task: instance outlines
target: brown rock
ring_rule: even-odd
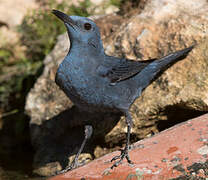
[[[19,34],[16,29],[16,26],[21,24],[24,17],[28,12],[28,10],[30,10],[34,9],[38,7],[36,2],[34,1],[36,0],[15,0],[17,1],[0,0],[0,37],[1,41],[0,43],[0,47],[4,46],[6,44],[14,44],[18,42],[20,37],[19,38]]]
[[[208,111],[207,91],[208,85],[207,53],[208,41],[207,35],[208,27],[208,19],[203,15],[208,13],[208,3],[204,1],[199,1],[196,3],[190,4],[186,1],[178,1],[164,0],[162,1],[152,1],[146,5],[146,7],[142,13],[138,15],[134,15],[128,22],[121,26],[114,35],[105,41],[106,52],[111,55],[119,56],[123,56],[134,59],[138,58],[147,59],[162,56],[176,50],[181,49],[194,43],[199,44],[190,54],[186,59],[177,63],[166,71],[163,75],[154,82],[146,89],[141,97],[137,99],[131,109],[134,117],[134,123],[135,125],[132,131],[137,137],[142,137],[141,132],[139,128],[146,126],[154,126],[156,120],[166,120],[174,115],[176,120],[178,116],[182,116],[179,112],[180,109],[196,111]],[[116,132],[112,131],[106,137],[111,134],[116,134],[117,125],[115,129]],[[126,129],[118,129],[124,133]]]
[[[37,8],[37,2],[36,4],[35,0],[18,0],[14,1],[0,0],[0,5],[1,3],[0,10],[0,21],[5,23],[8,24],[9,27],[13,27],[17,25],[21,24],[21,22],[24,16],[28,11],[30,8],[30,10],[36,8]]]
[[[197,42],[197,45],[187,58],[177,63],[166,71],[144,91],[143,95],[135,101],[131,108],[132,115],[134,120],[134,126],[132,130],[132,141],[148,136],[164,128],[181,120],[185,120],[198,115],[202,112],[208,110],[208,78],[207,59],[208,39],[207,35],[208,25],[208,3],[204,0],[200,0],[196,2],[190,2],[183,0],[151,0],[141,14],[135,14],[129,19],[125,21],[118,27],[114,28],[114,33],[110,36],[104,39],[104,43],[107,54],[118,56],[123,56],[135,59],[144,59],[160,57],[193,44]],[[31,131],[32,141],[37,151],[35,156],[34,165],[37,173],[47,175],[52,174],[61,167],[57,165],[57,160],[64,168],[68,163],[68,157],[76,153],[83,138],[83,129],[81,128],[82,120],[89,118],[95,122],[95,139],[88,143],[84,151],[99,157],[103,152],[95,146],[104,147],[108,147],[108,150],[104,149],[106,153],[115,149],[117,145],[122,145],[125,141],[126,124],[123,117],[119,122],[119,115],[107,114],[103,115],[97,114],[80,114],[76,108],[71,108],[72,104],[64,94],[58,88],[54,82],[55,73],[58,65],[66,54],[68,45],[65,35],[59,37],[59,40],[55,48],[45,60],[45,69],[43,74],[38,80],[33,89],[27,98],[26,109],[28,113],[32,118],[31,123]],[[42,171],[49,163],[53,163],[53,167],[44,174]]]

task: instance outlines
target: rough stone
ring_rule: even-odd
[[[22,21],[24,17],[30,9],[31,10],[37,8],[38,6],[35,0],[16,0],[18,1],[10,0],[11,1],[4,0],[0,0],[0,5],[1,3],[0,10],[0,39],[1,37],[0,47],[7,43],[13,43],[13,44],[19,41],[19,34],[16,30],[16,26],[21,24]]]
[[[13,27],[17,25],[21,24],[21,22],[24,16],[28,11],[30,8],[30,10],[36,8],[37,8],[37,2],[36,4],[35,0],[15,0],[17,1],[11,0],[10,1],[4,0],[0,0],[0,5],[1,3],[0,10],[0,21],[5,23],[8,24],[9,27]],[[15,7],[14,5],[15,3]]]
[[[132,141],[149,136],[158,132],[165,123],[174,124],[180,119],[184,120],[188,119],[208,110],[208,55],[207,51],[208,47],[208,2],[204,0],[190,2],[183,0],[153,0],[148,2],[144,10],[139,14],[135,14],[130,18],[124,21],[121,25],[116,27],[111,35],[107,35],[104,40],[104,44],[107,54],[111,55],[127,57],[133,59],[146,59],[160,57],[193,44],[197,44],[193,51],[189,54],[187,58],[177,63],[166,71],[143,92],[142,96],[135,101],[131,108],[132,115],[134,120],[134,126],[132,130]],[[45,68],[43,74],[38,80],[33,89],[28,96],[26,104],[26,111],[31,117],[31,135],[33,144],[36,149],[36,154],[34,160],[35,171],[40,174],[49,175],[60,169],[68,164],[68,158],[76,153],[83,138],[83,130],[81,121],[89,118],[100,123],[95,123],[97,136],[89,142],[84,151],[98,157],[103,154],[99,147],[102,147],[106,153],[125,143],[126,124],[123,117],[112,114],[99,115],[101,114],[80,114],[77,109],[73,107],[71,102],[55,84],[54,81],[55,73],[58,65],[66,54],[68,46],[66,34],[59,37],[58,42],[55,48],[45,60]],[[53,163],[54,168],[44,174],[42,171],[49,163]],[[99,152],[95,152],[96,148]]]
[[[206,150],[202,154],[198,153],[200,148],[205,147],[204,142],[200,140],[202,138],[208,140],[208,114],[206,114],[201,116],[176,125],[152,137],[134,143],[129,155],[135,164],[130,167],[126,160],[118,167],[111,170],[109,167],[112,163],[108,161],[120,152],[119,151],[115,151],[97,159],[92,162],[87,164],[84,166],[48,179],[50,180],[93,179],[109,180],[114,179],[125,180],[129,179],[140,180],[188,180],[205,180],[208,175],[208,161],[207,157],[208,153]]]

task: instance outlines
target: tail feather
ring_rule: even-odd
[[[194,47],[194,45],[191,46],[182,50],[177,51],[166,56],[162,58],[151,63],[142,70],[137,76],[138,83],[139,87],[139,94],[143,90],[154,80],[163,72],[169,67],[178,61],[184,59],[188,54]]]
[[[188,54],[194,47],[194,45],[191,46],[182,50],[177,51],[166,56],[158,60],[158,62],[165,62],[170,63],[171,61],[175,61],[184,59]]]

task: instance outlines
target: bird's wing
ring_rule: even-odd
[[[105,65],[98,69],[103,77],[107,77],[110,79],[111,83],[114,83],[130,78],[135,75],[142,71],[143,69],[151,63],[157,59],[153,59],[142,61],[135,61],[127,59],[121,59],[114,57],[110,56],[106,56],[105,61]],[[163,57],[163,58],[157,60],[158,67],[154,70],[158,70],[160,71],[163,69],[168,67],[168,65],[182,59],[193,49],[194,45],[193,45],[189,47],[175,52]],[[106,65],[107,63],[107,67]]]
[[[129,78],[137,74],[142,71],[145,67],[155,60],[156,59],[152,59],[143,61],[137,61],[126,59],[121,59],[120,61],[116,61],[114,65],[108,68],[108,69],[104,76],[109,78],[111,82],[111,83],[115,83]]]

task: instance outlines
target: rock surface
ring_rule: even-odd
[[[125,180],[129,179],[136,180],[201,180],[205,180],[208,175],[208,161],[207,157],[208,153],[208,114],[201,116],[176,125],[152,137],[134,143],[130,155],[134,163],[131,167],[125,160],[119,167],[112,170],[108,167],[112,164],[109,160],[120,152],[118,151],[114,152],[97,159],[86,165],[60,175],[51,178],[48,180],[70,180],[91,179],[114,180],[114,179]]]
[[[144,10],[139,14],[135,14],[130,18],[123,21],[119,18],[122,25],[111,24],[109,27],[116,26],[113,33],[104,39],[104,46],[108,55],[123,56],[134,59],[146,59],[150,58],[161,57],[169,53],[183,48],[196,43],[196,46],[186,59],[177,63],[166,71],[143,92],[142,96],[135,101],[131,108],[132,115],[134,120],[134,126],[132,130],[132,141],[149,136],[170,125],[176,123],[180,120],[186,120],[208,110],[208,55],[207,51],[208,47],[208,2],[204,0],[200,0],[196,2],[190,2],[183,0],[153,0],[148,2]],[[36,149],[36,153],[34,161],[35,172],[42,175],[50,175],[59,170],[68,164],[68,158],[76,153],[81,143],[83,136],[82,120],[90,119],[95,122],[96,130],[94,138],[90,141],[84,151],[83,160],[79,160],[85,162],[88,160],[114,150],[125,142],[126,125],[123,116],[119,122],[120,116],[113,114],[80,114],[60,89],[55,85],[54,80],[56,70],[59,64],[67,53],[68,45],[68,39],[65,34],[59,37],[58,42],[55,48],[45,60],[45,68],[43,74],[38,80],[34,87],[27,97],[26,108],[27,113],[31,116],[31,135],[33,144]]]
[[[37,2],[36,4],[35,0],[9,0],[11,1],[4,0],[0,0],[0,5],[1,3],[0,10],[0,21],[5,23],[6,25],[7,23],[9,27],[13,27],[17,25],[21,24],[22,20],[23,19],[25,14],[27,13],[30,8],[30,10],[36,8],[37,8]],[[15,3],[15,8],[14,6]]]
[[[15,28],[16,28],[17,25],[20,25],[24,17],[27,13],[30,10],[34,9],[38,7],[36,2],[34,1],[36,0],[16,0],[18,1],[10,0],[11,1],[5,0],[0,0],[0,5],[1,3],[0,10],[0,39],[1,37],[0,47],[4,45],[6,43],[16,43],[19,39],[19,35]],[[15,8],[14,6],[15,3]]]

